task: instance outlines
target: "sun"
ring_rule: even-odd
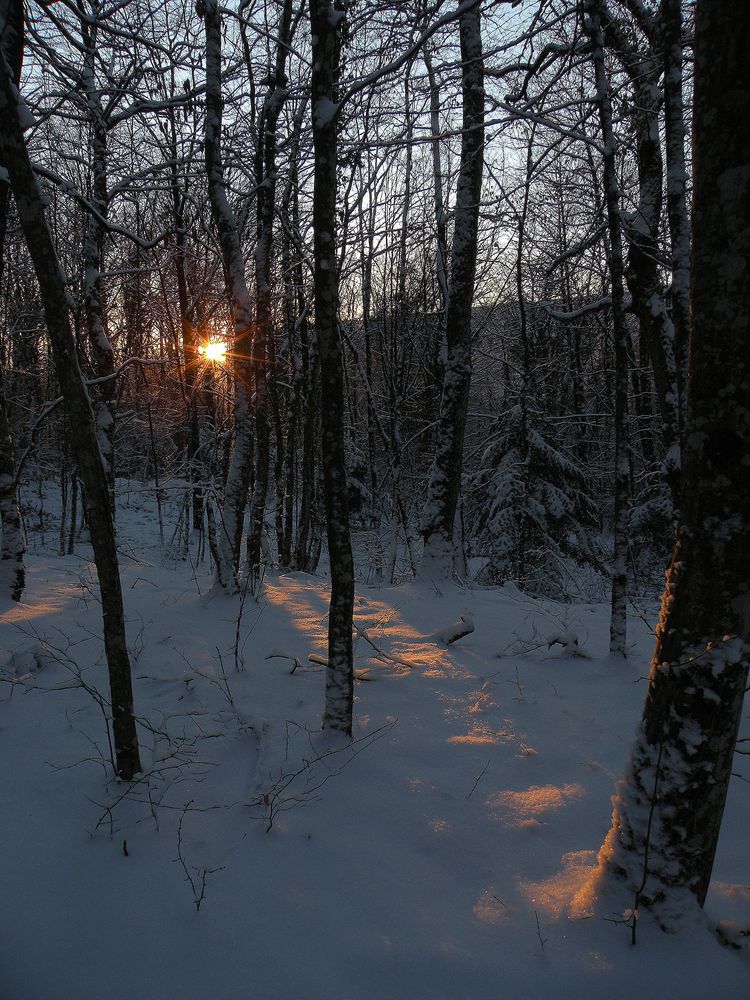
[[[198,347],[198,353],[205,358],[206,361],[216,364],[222,364],[226,361],[226,357],[228,352],[228,345],[224,340],[218,339],[211,339]]]

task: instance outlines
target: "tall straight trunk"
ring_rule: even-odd
[[[2,536],[2,545],[0,549],[0,594],[8,595],[13,601],[20,601],[25,587],[24,557],[26,546],[17,491],[13,441],[10,424],[7,417],[4,374],[0,367],[0,532]],[[5,15],[10,17],[10,24],[1,32],[2,44],[1,50],[7,61],[14,84],[19,85],[22,67],[22,25],[17,21],[22,15],[21,5],[11,4]],[[5,269],[5,246],[10,196],[10,184],[3,176],[0,180],[0,280]]]
[[[80,474],[85,486],[87,512],[102,601],[104,643],[109,675],[116,771],[120,777],[128,781],[140,768],[129,659],[127,651],[122,597],[110,495],[104,462],[100,451],[93,412],[78,364],[75,341],[69,317],[70,304],[65,279],[44,212],[44,203],[23,138],[18,93],[3,51],[0,58],[0,157],[8,171],[20,221],[38,280],[57,375],[70,425],[74,428],[73,447]],[[16,0],[4,0],[0,5],[0,25],[5,25],[1,47],[7,52],[9,9],[18,16],[20,5]]]
[[[231,360],[235,383],[234,414],[234,442],[224,492],[221,522],[216,529],[216,582],[228,593],[238,592],[237,569],[253,453],[253,444],[250,407],[250,391],[253,312],[245,276],[245,264],[241,249],[237,220],[228,200],[221,149],[222,113],[222,25],[217,0],[207,0],[202,4],[206,39],[206,111],[204,145],[210,202],[222,255],[225,283],[233,324]]]
[[[529,441],[529,409],[532,362],[531,339],[528,327],[528,316],[524,280],[524,257],[530,196],[535,166],[533,158],[536,128],[533,124],[528,138],[522,206],[518,222],[516,265],[516,293],[519,315],[519,335],[522,351],[521,385],[519,395],[520,414],[518,448],[520,453],[521,473],[521,494],[519,506],[518,552],[516,581],[519,589],[524,590],[528,572],[530,531],[529,514],[529,484],[530,475],[529,460],[530,456]]]
[[[650,37],[636,49],[622,30],[619,22],[602,2],[604,39],[616,53],[630,79],[633,89],[633,116],[636,138],[638,178],[638,201],[634,212],[625,216],[624,232],[628,245],[628,263],[626,277],[638,319],[642,354],[647,357],[652,368],[661,429],[664,477],[675,512],[679,497],[680,459],[680,416],[674,326],[665,301],[660,270],[660,228],[662,220],[663,162],[659,117],[663,101],[660,83],[662,60],[656,52],[654,40]],[[639,379],[634,370],[633,380],[636,391],[636,407],[642,407]]]
[[[281,203],[281,217],[287,221],[282,233],[282,270],[284,277],[284,307],[288,357],[293,383],[285,395],[287,405],[284,453],[283,485],[276,483],[284,511],[283,535],[279,540],[279,562],[285,568],[308,569],[307,561],[298,559],[297,540],[300,536],[306,506],[301,496],[296,510],[298,471],[298,446],[301,428],[305,420],[311,394],[308,388],[309,376],[309,358],[307,316],[301,256],[293,251],[293,244],[299,233],[299,183],[298,170],[301,134],[306,114],[306,101],[300,101],[294,119],[290,143],[287,180]],[[313,471],[299,476],[303,493],[314,480],[314,455],[313,451]],[[313,446],[316,436],[312,433]],[[297,531],[295,535],[295,515]]]
[[[439,331],[443,331],[448,298],[447,257],[447,238],[446,234],[447,222],[443,191],[443,172],[440,143],[441,139],[440,111],[441,107],[440,91],[433,65],[429,45],[425,45],[423,52],[423,60],[427,71],[430,91],[430,112],[431,146],[433,169],[433,200],[435,221],[436,251],[436,274],[440,298],[440,320]]]
[[[476,268],[479,213],[483,168],[484,126],[484,71],[481,32],[481,3],[460,16],[463,110],[461,163],[457,186],[452,252],[453,258],[445,321],[447,349],[435,452],[422,519],[424,550],[420,572],[426,575],[448,577],[453,571],[455,553],[454,529],[461,484],[464,438],[472,371],[471,320]]]
[[[603,148],[604,191],[610,244],[608,258],[611,289],[614,344],[614,461],[612,582],[610,634],[610,653],[626,656],[627,568],[627,508],[629,488],[628,438],[627,431],[628,403],[628,335],[624,307],[624,279],[622,223],[620,211],[620,196],[615,157],[616,152],[611,104],[604,60],[604,41],[599,0],[583,0],[584,26],[590,40],[596,87],[596,97]]]
[[[342,348],[338,324],[338,280],[336,256],[337,124],[335,106],[344,13],[327,0],[310,0],[310,17],[312,36],[312,112],[314,155],[314,190],[313,199],[315,315],[315,329],[320,361],[321,393],[321,439],[327,533],[331,575],[325,708],[322,726],[351,734],[353,699],[353,664],[352,631],[354,590],[354,572],[349,519],[344,434],[345,413]]]
[[[404,189],[400,225],[399,246],[396,282],[396,302],[394,321],[391,373],[389,381],[390,395],[391,485],[391,515],[390,520],[391,544],[388,561],[388,582],[395,583],[399,522],[403,528],[406,546],[411,560],[408,522],[401,495],[403,441],[402,422],[404,386],[406,378],[406,355],[409,313],[407,301],[408,224],[412,196],[413,122],[411,111],[411,83],[410,78],[412,63],[408,64],[404,87],[405,132],[406,154],[404,166]],[[368,390],[371,386],[371,372],[368,372]],[[369,391],[368,406],[372,406]]]
[[[664,57],[664,113],[667,173],[666,179],[667,211],[671,240],[672,292],[671,297],[680,426],[684,427],[687,391],[686,386],[688,352],[691,234],[686,192],[687,174],[685,151],[685,118],[683,100],[683,87],[682,0],[662,0],[662,37]]]
[[[600,853],[603,892],[628,893],[627,906],[653,908],[664,927],[676,921],[692,899],[702,906],[708,889],[731,772],[750,660],[750,494],[747,471],[750,466],[750,357],[748,353],[750,305],[750,132],[737,126],[750,101],[750,17],[714,0],[698,0],[696,15],[694,131],[694,238],[692,267],[690,360],[687,421],[679,524],[664,596],[643,716],[625,780],[618,786],[611,831]]]
[[[183,364],[183,376],[188,425],[187,436],[187,462],[189,478],[192,484],[192,527],[195,532],[203,529],[205,464],[202,460],[199,409],[199,387],[196,376],[198,369],[198,337],[193,321],[188,289],[187,262],[187,230],[185,222],[184,207],[186,192],[182,190],[179,182],[177,158],[178,150],[175,110],[170,108],[167,131],[171,164],[169,170],[169,179],[175,240],[174,263],[177,287]]]
[[[96,79],[96,52],[98,33],[98,1],[94,0],[94,17],[81,19],[81,32],[84,54],[81,78],[91,136],[90,152],[92,175],[90,201],[95,210],[88,217],[84,247],[83,301],[88,336],[95,377],[106,379],[96,385],[92,401],[101,453],[104,460],[113,499],[115,467],[114,444],[117,386],[113,374],[115,367],[114,351],[107,335],[102,272],[104,267],[105,239],[106,235],[105,222],[108,214],[109,200],[107,181],[107,150],[108,128]]]
[[[24,555],[26,547],[17,495],[13,442],[11,431],[7,416],[2,382],[0,382],[0,532],[2,536],[2,544],[0,548],[0,595],[6,595],[15,601],[20,601],[25,585]]]
[[[272,321],[271,283],[273,262],[273,229],[276,187],[276,153],[278,120],[287,96],[286,61],[289,47],[292,12],[292,0],[284,0],[279,23],[274,71],[259,121],[256,157],[257,195],[256,290],[256,322],[252,353],[254,376],[254,408],[256,443],[255,477],[247,545],[247,561],[249,574],[256,580],[260,571],[262,535],[269,480],[270,445],[268,367],[271,355]]]

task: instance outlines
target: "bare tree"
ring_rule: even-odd
[[[201,0],[197,9],[204,19],[206,42],[206,112],[204,146],[210,200],[221,251],[227,297],[229,301],[233,327],[231,350],[233,371],[235,378],[234,422],[234,444],[226,483],[220,524],[216,529],[215,546],[217,581],[224,590],[230,593],[238,591],[237,570],[253,452],[253,442],[250,405],[252,366],[251,358],[253,322],[253,311],[245,275],[245,264],[240,242],[238,222],[228,199],[222,156],[222,22],[217,0]]]
[[[611,830],[600,855],[604,889],[629,896],[628,906],[653,908],[663,926],[673,923],[692,897],[702,906],[708,889],[731,772],[750,659],[750,494],[747,471],[750,464],[750,362],[747,349],[750,303],[750,134],[737,126],[737,116],[750,100],[750,16],[725,4],[698,0],[696,19],[694,131],[694,237],[692,267],[690,360],[686,438],[679,524],[664,596],[642,722],[625,779],[618,787]]]
[[[13,36],[23,31],[23,21],[18,0],[3,0],[0,9],[1,54],[0,63],[0,117],[4,123],[0,135],[0,158],[8,172],[19,218],[37,276],[57,374],[71,427],[75,428],[73,447],[85,490],[86,506],[102,601],[104,642],[109,674],[116,768],[119,776],[128,781],[140,768],[137,732],[134,714],[130,666],[126,642],[122,595],[107,473],[100,449],[90,400],[79,368],[75,341],[69,318],[70,302],[63,273],[45,215],[43,197],[24,142],[21,98],[5,53],[15,51],[23,43]]]
[[[463,12],[459,20],[462,68],[463,122],[460,172],[456,195],[451,275],[446,308],[445,329],[447,346],[436,447],[422,522],[424,549],[421,572],[428,575],[451,576],[457,549],[454,543],[455,520],[461,486],[464,437],[472,371],[471,320],[477,257],[478,226],[484,156],[484,68],[481,32],[481,4]]]
[[[353,679],[352,625],[354,592],[354,572],[349,519],[344,432],[344,394],[342,352],[338,323],[338,277],[336,263],[337,120],[336,101],[341,48],[345,19],[343,10],[326,0],[310,0],[310,20],[312,35],[312,119],[315,163],[313,213],[314,241],[315,329],[320,360],[321,394],[321,434],[327,531],[331,576],[324,727],[352,733]]]
[[[584,27],[590,39],[596,86],[596,96],[603,147],[604,191],[609,234],[608,265],[610,273],[615,365],[614,378],[614,439],[613,558],[611,601],[610,650],[613,654],[626,655],[627,574],[627,502],[629,490],[629,475],[627,427],[628,399],[628,336],[624,307],[624,277],[622,220],[620,212],[620,193],[616,167],[616,149],[609,89],[604,60],[604,37],[602,27],[601,0],[583,0]]]
[[[6,409],[4,377],[0,367],[0,531],[2,535],[2,545],[0,549],[0,593],[8,594],[12,600],[21,601],[25,583],[24,556],[26,546],[17,494],[16,472],[14,456],[14,444]],[[6,60],[15,86],[19,86],[23,59],[22,24],[13,21],[23,16],[21,5],[13,4],[8,6],[6,15],[10,20],[1,35],[3,56]],[[5,247],[10,196],[9,179],[0,162],[0,216],[0,279],[5,271]]]

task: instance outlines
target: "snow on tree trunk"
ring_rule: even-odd
[[[620,211],[620,193],[617,174],[615,138],[612,121],[612,111],[604,59],[604,42],[600,0],[583,0],[584,27],[591,44],[591,55],[595,73],[596,101],[603,144],[604,189],[610,242],[608,255],[611,289],[615,368],[614,377],[614,479],[613,502],[613,549],[610,634],[610,653],[626,656],[627,568],[626,564],[628,540],[627,509],[629,486],[628,440],[627,431],[628,403],[627,393],[628,381],[628,333],[624,309],[624,282],[622,223]]]
[[[80,475],[85,487],[86,507],[101,595],[105,652],[108,666],[116,768],[118,775],[128,781],[140,768],[137,733],[134,715],[130,666],[126,643],[122,595],[108,482],[97,436],[94,415],[78,363],[75,340],[69,318],[70,303],[65,286],[65,279],[44,213],[44,203],[23,138],[18,89],[9,74],[6,59],[0,57],[0,157],[9,174],[18,214],[37,277],[58,380],[61,388],[70,425],[74,429],[73,444]],[[3,48],[8,42],[7,14],[11,4],[6,1],[0,5],[0,23],[6,24]]]
[[[455,554],[454,527],[462,474],[464,436],[472,371],[471,318],[476,270],[478,225],[483,167],[484,132],[484,72],[481,33],[481,4],[463,13],[460,18],[460,36],[462,67],[463,126],[460,170],[457,185],[452,253],[453,258],[445,322],[447,350],[435,451],[421,527],[425,543],[420,574],[429,577],[449,577],[453,571]]]
[[[659,233],[662,211],[663,166],[659,128],[659,109],[661,102],[658,84],[660,68],[654,56],[650,54],[647,58],[637,60],[633,68],[637,80],[634,95],[639,187],[639,200],[634,212],[627,219],[625,230],[629,246],[629,253],[627,278],[639,324],[639,330],[651,360],[660,418],[664,458],[664,476],[671,495],[673,510],[677,507],[680,471],[680,429],[673,324],[664,301],[659,264]]]
[[[327,532],[331,577],[324,727],[351,733],[353,697],[353,660],[352,635],[354,576],[349,519],[344,438],[344,396],[342,349],[338,325],[338,281],[335,244],[337,159],[336,83],[339,67],[343,13],[326,0],[310,0],[310,17],[312,36],[312,113],[314,152],[314,191],[313,200],[315,315],[315,329],[320,361],[321,393],[321,438]]]
[[[256,323],[252,354],[254,370],[254,409],[256,436],[255,475],[247,547],[247,565],[252,578],[257,579],[260,571],[262,534],[268,489],[270,452],[268,369],[273,318],[271,291],[273,256],[273,228],[276,186],[276,153],[278,120],[287,97],[286,60],[289,47],[292,12],[291,0],[285,0],[280,19],[274,71],[269,84],[270,89],[261,113],[256,152],[257,200],[256,285]]]
[[[107,183],[107,125],[96,80],[96,53],[98,29],[98,8],[95,3],[93,16],[80,19],[84,55],[81,79],[91,137],[91,204],[94,210],[89,214],[84,245],[83,300],[85,317],[95,377],[105,379],[94,388],[92,402],[100,448],[108,478],[111,493],[114,501],[114,444],[117,382],[112,377],[115,367],[114,352],[106,331],[103,278],[106,225],[109,203]]]
[[[671,925],[691,902],[703,904],[708,888],[731,771],[750,659],[750,406],[750,359],[747,342],[750,314],[750,133],[736,125],[750,101],[750,17],[740,16],[728,5],[699,0],[696,17],[694,136],[694,242],[692,266],[690,366],[680,519],[661,612],[644,713],[625,780],[619,784],[614,802],[613,826],[600,854],[600,891],[628,908],[652,907],[663,926]]]
[[[683,57],[681,0],[662,0],[662,43],[664,54],[664,119],[667,172],[666,182],[667,210],[671,240],[672,288],[672,310],[680,427],[684,428],[686,401],[686,385],[688,358],[690,275],[690,226],[686,192],[687,172],[685,153],[685,123],[682,85],[683,73],[682,69]]]
[[[222,25],[217,0],[206,0],[202,5],[206,39],[206,111],[204,145],[210,202],[221,250],[226,288],[233,324],[231,351],[235,386],[234,413],[234,441],[224,493],[220,522],[216,527],[216,581],[228,593],[238,592],[237,569],[253,451],[250,394],[253,312],[245,276],[245,265],[240,243],[237,220],[228,200],[221,151],[222,111],[222,49]]]

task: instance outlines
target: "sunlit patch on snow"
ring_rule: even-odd
[[[450,737],[447,742],[453,744],[469,744],[478,745],[501,744],[508,741],[508,735],[503,731],[495,731],[488,724],[481,722],[472,723],[467,733],[457,735]]]
[[[571,802],[582,797],[585,793],[584,787],[577,784],[567,784],[559,787],[554,785],[532,786],[523,791],[506,790],[494,793],[487,798],[486,803],[494,818],[499,820],[507,827],[539,826],[538,817],[560,810]],[[535,823],[529,824],[532,819]]]
[[[283,607],[300,631],[304,632],[317,652],[324,652],[327,644],[327,629],[328,595],[325,590],[312,587],[308,581],[301,582],[290,576],[281,578],[278,583],[265,579],[264,595],[271,604]]]
[[[446,835],[451,832],[451,827],[447,820],[440,818],[431,819],[428,824],[431,830],[437,834]]]
[[[44,599],[38,599],[34,596],[23,602],[18,603],[14,602],[7,609],[0,612],[0,624],[5,625],[27,623],[32,620],[57,613],[75,598],[81,598],[82,588],[80,583],[66,583],[56,580],[54,584],[54,590],[49,588]]]
[[[591,878],[596,862],[596,852],[588,850],[567,853],[562,859],[563,867],[559,872],[548,879],[537,882],[520,882],[520,888],[533,908],[541,909],[550,917],[557,918],[572,901],[583,885]]]
[[[510,910],[497,894],[493,885],[483,890],[473,907],[474,916],[484,923],[497,924],[509,921]]]
[[[750,885],[731,883],[714,880],[710,882],[710,892],[721,896],[727,899],[738,900],[750,904]]]
[[[469,696],[472,702],[468,709],[469,714],[478,714],[492,709],[497,707],[497,703],[492,694],[489,683],[486,682],[479,691],[471,692]]]

